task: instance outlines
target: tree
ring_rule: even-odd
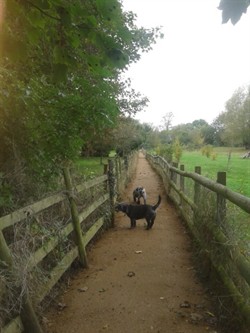
[[[142,126],[139,122],[139,121],[129,117],[126,117],[122,116],[119,121],[117,125],[113,130],[113,141],[114,147],[119,155],[123,155],[129,153],[131,150],[136,149],[142,146],[143,142],[143,138],[141,130]]]
[[[241,109],[242,125],[243,123],[242,133],[242,137],[243,145],[244,145],[246,149],[250,149],[250,85],[248,88],[248,92]]]
[[[169,132],[172,126],[172,121],[174,116],[172,112],[170,112],[166,113],[162,118],[162,120],[163,126],[162,124],[161,129],[166,130],[164,131]]]
[[[179,140],[178,138],[176,139],[175,140],[173,144],[173,154],[177,163],[179,163],[182,155],[182,148]]]
[[[250,88],[241,87],[236,90],[232,96],[226,103],[225,107],[225,111],[220,114],[216,119],[214,123],[217,129],[217,133],[224,145],[236,146],[245,145],[246,147],[250,145],[249,137],[250,123],[249,96],[249,92]]]
[[[203,143],[204,139],[203,135],[203,131],[208,125],[206,121],[202,119],[198,119],[200,120],[196,120],[191,123],[183,124],[173,127],[170,133],[172,140],[178,139],[180,142],[180,144],[194,148],[200,147]]]
[[[216,132],[215,128],[211,125],[207,124],[208,125],[204,125],[201,129],[201,135],[204,141],[204,144],[209,145],[217,145],[216,138]]]
[[[121,3],[117,0],[72,0],[68,1],[58,0],[25,1],[9,0],[5,2],[5,11],[0,33],[0,132],[1,148],[0,171],[6,174],[20,162],[28,178],[35,177],[37,182],[51,184],[50,178],[57,175],[61,164],[66,160],[73,160],[78,156],[82,146],[98,133],[114,127],[121,113],[136,113],[147,101],[135,92],[128,89],[124,97],[123,86],[120,79],[121,73],[127,69],[130,64],[139,60],[142,52],[148,52],[161,34],[159,28],[149,29],[139,28],[134,24],[135,18],[133,12],[123,12]],[[125,103],[126,97],[131,99],[124,108]]]
[[[242,15],[242,14],[247,12],[247,9],[250,4],[250,0],[221,0],[219,5],[217,9],[222,10],[222,23],[227,23],[230,19],[232,24],[236,24],[240,19]]]

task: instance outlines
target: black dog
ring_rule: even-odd
[[[145,205],[146,203],[146,192],[145,188],[141,187],[137,187],[133,192],[133,198],[134,202],[138,203],[139,205],[140,203],[140,198],[143,198],[144,202]]]
[[[145,218],[147,222],[147,230],[152,228],[153,224],[156,217],[156,210],[159,206],[161,202],[161,197],[159,194],[158,201],[154,206],[146,204],[140,205],[131,204],[127,203],[120,203],[115,206],[115,210],[118,212],[119,211],[123,212],[130,218],[131,224],[131,228],[135,228],[136,226],[136,220]]]

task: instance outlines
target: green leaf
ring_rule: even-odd
[[[58,45],[57,44],[54,48],[53,53],[54,61],[55,63],[68,64],[69,60],[68,62],[68,55],[66,54],[66,50],[61,47]]]
[[[53,65],[53,78],[55,82],[58,82],[65,81],[67,77],[68,70],[68,66],[67,66],[64,64],[58,63]]]
[[[37,6],[43,10],[47,10],[51,8],[50,7],[49,1],[45,0],[36,0],[35,2],[36,6]]]
[[[29,30],[27,34],[30,42],[34,45],[37,45],[38,42],[41,35],[41,34],[40,30],[39,30],[35,28],[33,30]]]
[[[32,10],[29,14],[28,18],[30,22],[32,25],[32,26],[41,28],[43,29],[45,27],[46,21],[44,17],[40,12],[36,10]]]

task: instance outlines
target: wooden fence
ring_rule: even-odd
[[[179,169],[177,164],[171,165],[160,156],[153,156],[147,153],[147,159],[162,179],[168,196],[175,205],[181,216],[188,226],[193,236],[198,242],[203,254],[203,258],[211,265],[211,269],[215,270],[226,288],[228,295],[233,301],[246,321],[249,326],[250,322],[250,247],[249,240],[241,244],[232,231],[230,221],[236,210],[240,211],[240,219],[245,223],[249,234],[250,224],[250,198],[244,196],[234,192],[226,187],[226,172],[219,172],[217,175],[217,182],[213,181],[201,176],[201,167],[196,167],[194,172],[186,172],[182,164]],[[237,218],[234,224],[240,223]]]
[[[75,186],[73,185],[69,169],[62,170],[65,182],[65,190],[0,218],[0,323],[1,333],[41,333],[42,329],[35,311],[38,307],[48,296],[55,285],[76,260],[84,267],[88,267],[86,248],[90,241],[113,223],[114,205],[116,198],[126,185],[134,171],[137,163],[138,154],[135,152],[123,158],[110,159],[104,175]]]

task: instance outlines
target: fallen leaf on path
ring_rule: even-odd
[[[104,329],[108,329],[109,325],[107,324],[102,327]]]
[[[79,288],[78,289],[79,292],[85,292],[89,289],[88,288],[86,285],[85,287]]]
[[[192,322],[197,322],[202,320],[203,318],[204,317],[200,314],[196,313],[191,313],[190,317],[191,317]]]
[[[107,291],[103,288],[102,288],[98,291],[100,292],[104,292]]]
[[[187,301],[185,301],[179,305],[181,306],[179,307],[184,308],[190,308],[191,306],[191,304]]]
[[[62,310],[68,306],[64,303],[59,303],[57,304],[59,308],[59,310]]]

